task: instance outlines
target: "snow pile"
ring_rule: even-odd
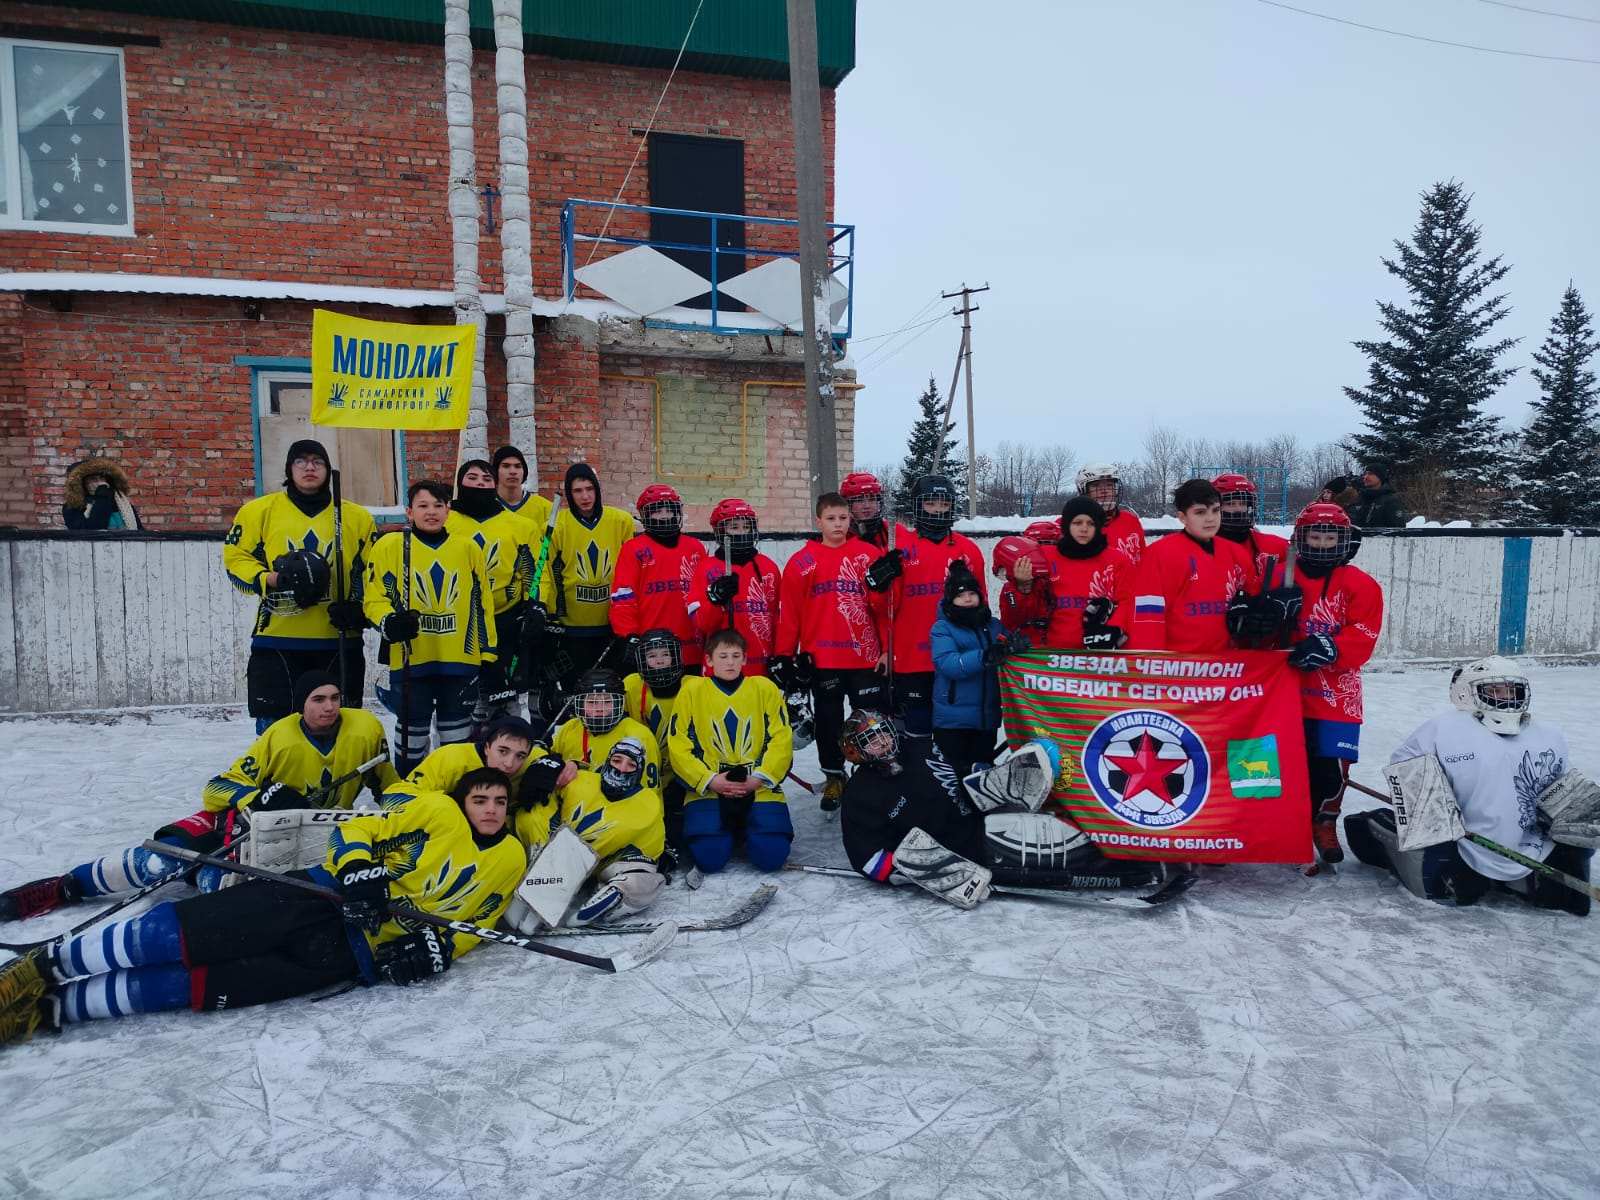
[[[1456,912],[1417,899],[1352,860],[1335,879],[1307,879],[1288,866],[1212,868],[1183,902],[1147,916],[999,900],[970,913],[866,883],[785,873],[770,909],[742,931],[683,936],[660,962],[615,977],[489,945],[435,983],[220,1014],[154,1016],[98,1025],[1,1051],[3,1195],[25,1198],[312,1197],[1080,1197],[1590,1197],[1599,1193],[1595,995],[1600,989],[1600,920],[1535,912],[1504,898]],[[197,805],[200,783],[249,742],[248,721],[160,713],[98,725],[36,719],[0,724],[0,882],[16,882],[139,838]],[[1361,779],[1372,783],[1393,744],[1445,704],[1447,670],[1371,674]],[[1600,733],[1591,716],[1600,670],[1534,667],[1535,710],[1567,731],[1578,766],[1600,774]],[[661,912],[704,916],[730,908],[759,881],[743,866],[691,893],[675,883]],[[794,861],[843,862],[837,833],[804,792],[790,791],[798,831]],[[65,914],[0,929],[0,939],[39,935],[77,918]]]

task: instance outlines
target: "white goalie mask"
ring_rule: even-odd
[[[1450,698],[1456,708],[1471,715],[1492,732],[1504,736],[1515,736],[1530,722],[1531,687],[1526,675],[1513,661],[1501,656],[1491,656],[1476,661],[1456,671],[1450,684]]]

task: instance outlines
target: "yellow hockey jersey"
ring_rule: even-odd
[[[552,503],[548,497],[535,493],[525,493],[521,502],[515,505],[508,505],[502,500],[502,505],[510,512],[528,521],[535,527],[536,535],[534,542],[535,555],[537,554],[538,542],[548,521]]]
[[[539,599],[562,625],[579,629],[608,627],[610,598],[619,550],[634,533],[633,519],[626,513],[613,507],[604,507],[593,529],[588,528],[565,507],[559,512],[552,536],[547,566],[540,582]]]
[[[539,533],[530,523],[515,513],[503,509],[481,522],[461,512],[451,511],[446,518],[446,532],[475,542],[483,553],[496,617],[526,599],[532,575],[535,549]]]
[[[409,607],[420,615],[421,631],[410,644],[411,669],[423,675],[475,675],[481,662],[495,660],[495,629],[485,557],[473,539],[450,534],[447,528],[431,545],[424,535],[399,531],[382,536],[372,550],[363,605],[368,620],[376,627],[389,614],[408,606],[403,580],[404,543],[409,533],[411,565]],[[402,664],[401,646],[392,645],[386,665],[397,670]]]
[[[388,877],[390,901],[449,919],[492,927],[508,906],[526,870],[526,853],[508,825],[492,838],[478,838],[457,802],[444,793],[426,792],[402,804],[350,818],[332,829],[324,870],[335,880],[352,861],[365,860],[382,864]],[[372,947],[405,935],[409,931],[392,917],[367,941]],[[480,941],[474,936],[452,931],[454,957],[458,957]]]
[[[251,646],[320,650],[338,639],[327,613],[327,601],[344,598],[361,601],[368,555],[377,535],[374,519],[365,508],[349,501],[342,501],[342,555],[344,562],[344,595],[338,595],[338,573],[333,567],[334,511],[331,502],[313,517],[307,517],[282,490],[253,499],[241,507],[222,546],[223,565],[235,588],[260,598]],[[279,556],[301,548],[314,550],[330,562],[329,594],[324,601],[302,611],[288,591],[267,591],[263,579]]]
[[[476,743],[464,742],[444,745],[428,754],[406,778],[389,784],[381,798],[385,805],[403,802],[423,792],[436,791],[451,794],[464,775],[486,765]],[[533,759],[544,753],[542,748],[536,747],[511,776],[513,785],[511,800],[515,804],[521,781]]]
[[[668,765],[668,739],[671,715],[679,692],[672,696],[663,696],[650,689],[638,672],[627,676],[624,682],[626,715],[649,728],[654,736],[664,765]]]
[[[571,718],[560,726],[552,742],[551,752],[565,760],[573,760],[599,769],[609,757],[612,747],[624,737],[634,737],[644,745],[646,753],[645,777],[642,785],[653,790],[661,786],[661,755],[657,740],[648,728],[636,720],[625,716],[612,731],[601,734],[590,734],[578,718]]]
[[[672,769],[694,795],[704,795],[711,779],[727,767],[743,765],[773,785],[758,794],[764,799],[781,798],[781,784],[791,768],[793,753],[792,733],[782,692],[765,676],[744,676],[730,694],[719,686],[719,681],[709,677],[685,677],[672,713],[668,743]]]
[[[299,713],[283,717],[268,727],[232,766],[203,785],[202,799],[205,810],[215,811],[246,807],[270,783],[283,783],[308,794],[327,785],[388,749],[383,729],[375,715],[360,709],[341,708],[339,721],[331,738],[315,739],[307,731]],[[322,803],[321,807],[348,809],[365,786],[378,798],[399,779],[388,758],[362,775],[341,785]]]
[[[598,772],[584,770],[567,786],[537,808],[518,813],[515,825],[518,837],[531,853],[546,843],[560,825],[570,826],[595,853],[600,865],[629,849],[652,859],[660,858],[665,846],[663,803],[659,789],[645,786],[631,796],[614,801],[604,797]]]

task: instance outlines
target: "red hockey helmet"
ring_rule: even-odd
[[[712,530],[719,543],[726,542],[727,549],[732,552],[741,553],[754,550],[758,540],[758,520],[756,510],[744,499],[730,497],[719,501],[714,507],[710,516]],[[730,522],[741,519],[748,521],[748,531],[732,531],[727,528]]]
[[[1231,528],[1253,529],[1256,513],[1257,486],[1249,477],[1237,472],[1225,472],[1213,478],[1212,483],[1219,494],[1222,507],[1222,523]]]
[[[867,496],[881,496],[883,492],[881,482],[870,472],[857,471],[849,473],[840,484],[839,493],[846,501]]]
[[[1307,564],[1336,566],[1351,561],[1359,547],[1359,535],[1348,513],[1338,504],[1318,501],[1310,504],[1296,517],[1293,533],[1294,549],[1299,560]]]
[[[1059,541],[1061,536],[1061,528],[1059,519],[1040,519],[1029,524],[1024,531],[1023,536],[1042,545]]]
[[[1048,572],[1048,559],[1038,542],[1026,536],[1010,535],[999,539],[992,552],[992,572],[996,577],[1012,578],[1014,563],[1024,556],[1030,559],[1036,578]]]
[[[680,495],[669,485],[654,483],[644,488],[636,501],[636,510],[644,527],[648,532],[668,535],[680,532],[682,528],[683,508]]]

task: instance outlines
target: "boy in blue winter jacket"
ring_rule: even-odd
[[[957,561],[946,578],[940,616],[932,627],[930,640],[935,674],[933,702],[934,739],[945,759],[955,768],[958,778],[964,778],[976,764],[992,761],[1001,719],[997,668],[1007,654],[1028,649],[1028,643],[1021,633],[1008,634],[983,601],[978,582],[964,563]]]

